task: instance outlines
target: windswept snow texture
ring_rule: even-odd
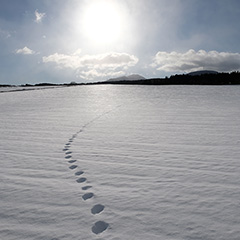
[[[240,106],[240,86],[99,86],[81,86],[40,90],[36,91],[6,92],[0,94],[0,157],[1,161],[0,176],[0,240],[70,240],[74,239],[89,240],[93,239],[116,240],[160,240],[240,240],[240,177]]]

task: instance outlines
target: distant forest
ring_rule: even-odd
[[[124,80],[122,81],[108,81],[103,83],[106,84],[126,84],[157,85],[233,85],[240,84],[240,72],[233,72],[229,73],[221,73],[213,74],[191,75],[186,74],[178,75],[174,75],[170,77],[145,79],[129,81]]]

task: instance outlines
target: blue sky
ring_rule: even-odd
[[[115,0],[0,0],[0,84],[18,84],[48,82],[56,83],[79,82],[89,82],[109,79],[115,77],[137,73],[149,78],[154,77],[163,77],[178,73],[184,73],[204,69],[225,72],[240,70],[240,0]]]

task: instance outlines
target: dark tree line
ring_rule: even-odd
[[[152,85],[223,85],[240,84],[240,72],[233,72],[231,73],[221,73],[213,74],[191,75],[181,74],[183,75],[175,75],[168,78],[169,77],[161,78],[155,78],[139,80],[129,81],[113,81],[103,82],[106,84],[131,84]]]

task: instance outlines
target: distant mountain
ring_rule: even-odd
[[[131,75],[118,77],[116,78],[112,78],[106,81],[108,82],[111,81],[109,82],[122,81],[131,81],[142,80],[146,79],[142,76],[137,74],[133,74]]]
[[[195,76],[207,74],[218,74],[218,72],[217,71],[207,70],[204,70],[200,71],[196,71],[188,73],[188,75]]]

